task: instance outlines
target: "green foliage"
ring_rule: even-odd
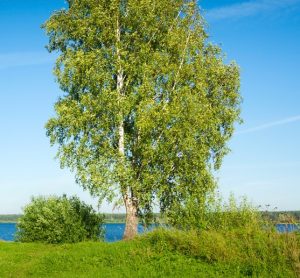
[[[181,215],[177,218],[171,218],[175,227],[181,228],[178,230],[158,230],[153,233],[148,235],[151,244],[157,247],[161,252],[170,251],[194,257],[212,264],[226,264],[230,269],[237,269],[237,277],[249,276],[254,277],[298,277],[300,274],[300,238],[297,233],[283,234],[279,234],[274,227],[274,223],[265,213],[259,212],[245,197],[240,201],[236,200],[232,194],[226,203],[218,194],[212,194],[206,197],[206,203],[204,209],[200,210],[196,207],[191,205],[189,210],[181,210]]]
[[[278,218],[279,223],[284,223],[297,224],[297,221],[294,215],[290,213],[286,212],[287,213],[279,213]]]
[[[274,224],[268,219],[244,197],[239,201],[231,194],[228,201],[226,203],[218,193],[211,193],[206,196],[204,205],[201,208],[198,203],[191,203],[183,209],[178,210],[177,214],[171,216],[168,220],[174,227],[185,229],[211,230],[224,231],[239,229],[258,230],[262,229],[262,227],[270,229]]]
[[[0,243],[0,277],[7,277],[149,277],[204,277],[236,278],[245,277],[260,277],[264,278],[275,277],[299,277],[299,254],[300,240],[293,234],[285,234],[281,235],[273,232],[249,233],[235,231],[227,232],[206,231],[200,234],[194,231],[185,232],[174,230],[157,230],[130,241],[112,243],[98,243],[88,242],[76,244],[52,245],[46,244]]]
[[[225,64],[221,48],[208,43],[205,25],[196,0],[71,0],[68,9],[55,12],[44,26],[49,39],[48,50],[60,52],[54,72],[60,87],[65,93],[58,101],[55,106],[56,115],[48,121],[46,128],[52,144],[58,144],[59,148],[58,156],[62,167],[68,167],[75,172],[77,182],[93,194],[111,201],[115,198],[122,199],[125,195],[137,204],[140,214],[150,212],[156,199],[161,209],[171,217],[178,214],[183,207],[189,209],[196,204],[201,209],[204,205],[206,193],[215,188],[213,169],[219,169],[223,156],[228,152],[227,143],[234,131],[234,123],[239,120],[240,106],[239,83],[239,69],[235,63]]]
[[[274,222],[275,223],[290,223],[294,224],[296,223],[300,223],[300,211],[270,211],[266,210],[262,212],[262,213],[264,217]]]
[[[101,225],[103,224],[103,216],[96,213],[92,207],[82,202],[76,197],[67,198],[66,196],[60,197],[53,196],[48,198],[42,197],[33,198],[31,203],[24,208],[24,215],[20,217],[17,226],[17,231],[16,240],[22,242],[33,242],[56,243],[70,243],[90,240],[95,241],[102,239],[104,235]]]
[[[180,254],[194,258],[208,263],[212,265],[227,265],[228,269],[236,269],[235,277],[243,277],[247,276],[256,277],[297,277],[300,273],[300,241],[295,234],[280,234],[273,231],[255,230],[250,231],[244,228],[240,228],[233,231],[204,231],[200,233],[197,231],[192,231],[168,230],[160,229],[146,235],[142,240],[148,240],[153,248],[158,252],[163,253],[168,252]]]
[[[259,213],[263,218],[268,220],[275,224],[280,223],[285,223],[298,224],[300,221],[300,211],[262,211],[264,212],[259,211]],[[125,213],[103,213],[104,217],[104,222],[107,223],[125,223],[126,215]],[[0,222],[7,223],[16,223],[17,221],[22,215],[0,215]],[[154,213],[154,219],[150,219],[154,222],[157,223],[165,224],[167,221],[164,216],[158,213]]]
[[[248,201],[246,197],[243,197],[239,202],[232,193],[229,198],[228,202],[224,202],[221,197],[216,196],[214,201],[213,201],[208,205],[204,219],[204,222],[207,229],[221,230],[226,231],[238,229],[259,231],[261,229],[273,226],[273,223],[264,218],[260,211]]]

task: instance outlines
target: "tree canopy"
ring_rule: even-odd
[[[171,216],[176,214],[188,207],[190,203],[197,204],[200,210],[208,192],[215,188],[214,169],[219,169],[223,157],[228,151],[226,144],[233,134],[235,122],[239,120],[240,107],[239,80],[239,69],[235,63],[226,64],[221,49],[209,43],[204,21],[197,1],[187,0],[68,0],[69,8],[55,12],[44,25],[49,38],[48,50],[60,52],[54,72],[61,89],[65,92],[59,99],[55,106],[56,115],[48,121],[46,128],[52,144],[59,144],[58,156],[62,166],[74,170],[78,184],[100,198],[110,200],[119,199],[123,200],[128,214],[126,235],[134,234],[136,230],[136,215],[151,212],[156,202],[162,211]]]

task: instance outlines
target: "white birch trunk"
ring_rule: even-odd
[[[132,195],[131,190],[129,186],[125,185],[127,188],[123,194],[124,203],[126,210],[126,225],[124,234],[122,239],[130,239],[134,238],[137,234],[138,217],[137,214],[137,203],[134,199]],[[117,91],[120,99],[124,98],[124,72],[122,68],[121,61],[121,56],[119,46],[121,41],[121,37],[120,24],[118,19],[117,21],[117,57],[118,61],[117,84]],[[124,139],[125,134],[124,129],[124,115],[120,114],[120,121],[118,130],[119,134],[119,138],[118,147],[119,153],[124,163],[125,155],[125,137]],[[125,186],[121,184],[121,188]]]

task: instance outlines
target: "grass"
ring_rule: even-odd
[[[13,243],[0,243],[0,277],[144,277],[286,277],[299,277],[299,238],[294,234],[286,234],[282,235],[272,232],[231,231],[224,233],[208,231],[199,234],[195,232],[184,232],[173,230],[166,231],[159,229],[141,236],[132,241],[125,241],[114,243],[96,243],[88,242],[76,244],[57,245]]]

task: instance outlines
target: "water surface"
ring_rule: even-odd
[[[111,224],[104,224],[105,232],[105,241],[108,242],[113,242],[121,240],[125,229],[125,225],[124,223],[120,223],[116,224],[117,223],[113,223]],[[9,241],[14,241],[14,237],[16,230],[16,224],[14,223],[0,223],[0,240]],[[141,233],[145,230],[144,229],[142,225],[138,225],[138,232]]]
[[[125,224],[123,223],[117,224],[113,223],[111,224],[104,224],[105,232],[105,241],[108,242],[113,242],[121,240],[125,229]],[[14,223],[0,223],[0,240],[9,241],[13,241],[16,230],[16,224]],[[287,232],[299,231],[299,225],[291,224],[277,224],[276,227],[277,231],[282,233]],[[140,233],[144,233],[144,229],[142,225],[138,225],[138,232]]]

